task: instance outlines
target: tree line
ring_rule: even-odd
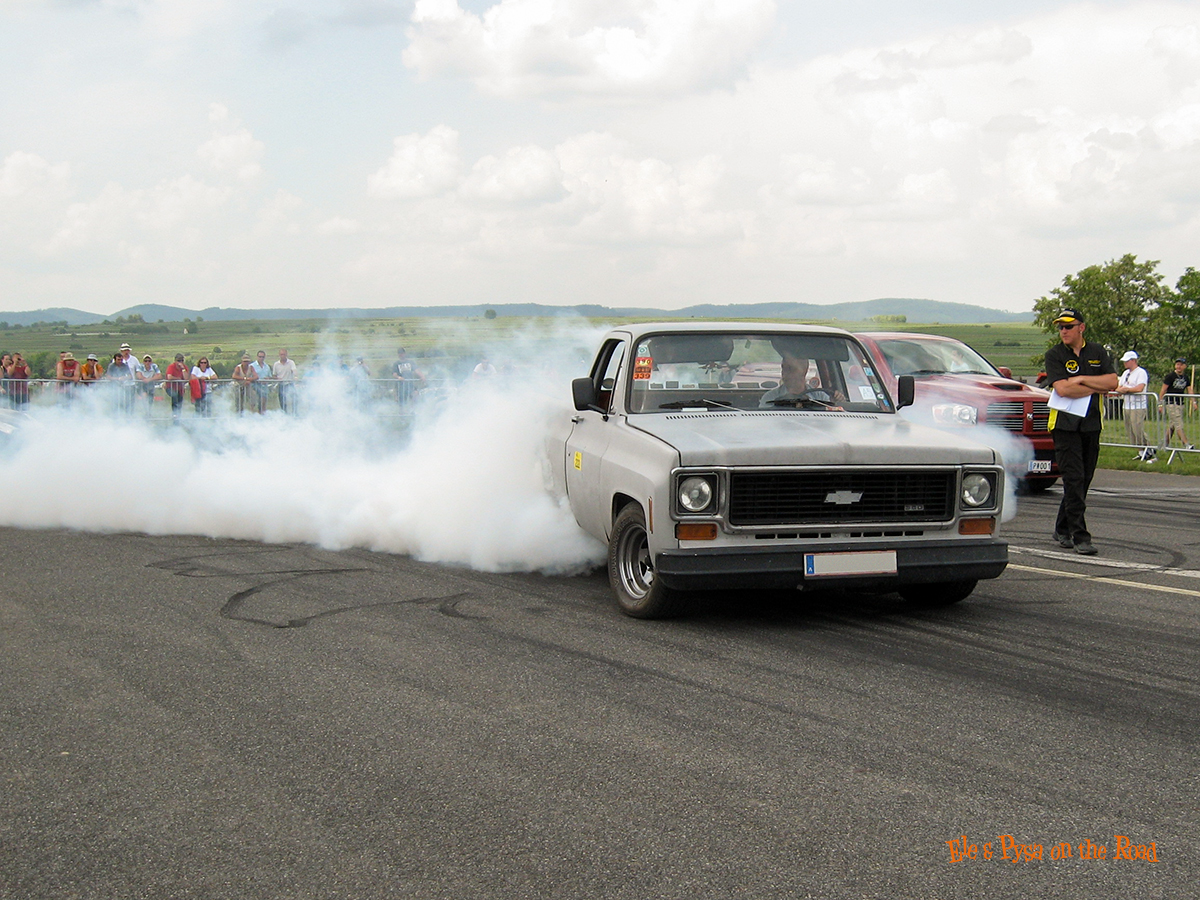
[[[1168,371],[1176,358],[1183,357],[1193,364],[1200,356],[1200,272],[1189,266],[1172,289],[1157,270],[1158,260],[1139,260],[1131,253],[1118,259],[1088,267],[1064,278],[1061,286],[1035,301],[1035,324],[1055,336],[1047,342],[1047,347],[1059,342],[1053,320],[1063,306],[1079,310],[1087,324],[1087,338],[1105,344],[1116,361],[1126,350],[1136,350],[1140,362],[1149,372],[1161,374]],[[1041,356],[1034,359],[1040,366]]]

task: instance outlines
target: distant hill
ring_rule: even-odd
[[[645,318],[649,317],[758,318],[859,322],[881,315],[903,315],[912,323],[972,324],[979,323],[1032,322],[1033,312],[1013,313],[965,304],[910,298],[882,298],[873,300],[824,305],[781,302],[719,305],[703,304],[672,310],[631,307],[607,307],[598,305],[552,306],[537,304],[495,304],[491,305],[324,309],[275,308],[271,309],[209,308],[197,311],[156,304],[137,305],[106,316],[65,308],[44,309],[26,312],[0,313],[0,321],[22,325],[44,322],[66,321],[70,326],[92,325],[121,316],[140,314],[148,324],[160,321],[173,322],[199,317],[209,321],[235,320],[312,319],[454,317],[483,316],[488,309],[503,317],[543,317],[564,316]]]

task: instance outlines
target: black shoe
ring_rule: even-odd
[[[1097,550],[1090,541],[1085,540],[1077,543],[1074,546],[1075,551],[1079,554],[1084,555],[1096,555],[1098,551]]]
[[[1061,534],[1055,531],[1052,536],[1052,540],[1056,541],[1063,549],[1070,549],[1074,547],[1073,539],[1068,535]]]

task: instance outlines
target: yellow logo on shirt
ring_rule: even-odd
[[[1077,373],[1079,369],[1079,365],[1077,360],[1072,359],[1065,362],[1065,367],[1069,373],[1073,374]]]

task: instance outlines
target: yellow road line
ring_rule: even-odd
[[[1064,572],[1052,569],[1030,566],[1025,566],[1009,563],[1007,568],[1067,578],[1084,579],[1139,589],[1178,594],[1195,597],[1200,597],[1200,591],[1136,582],[1104,576],[1097,576],[1081,573]]]

